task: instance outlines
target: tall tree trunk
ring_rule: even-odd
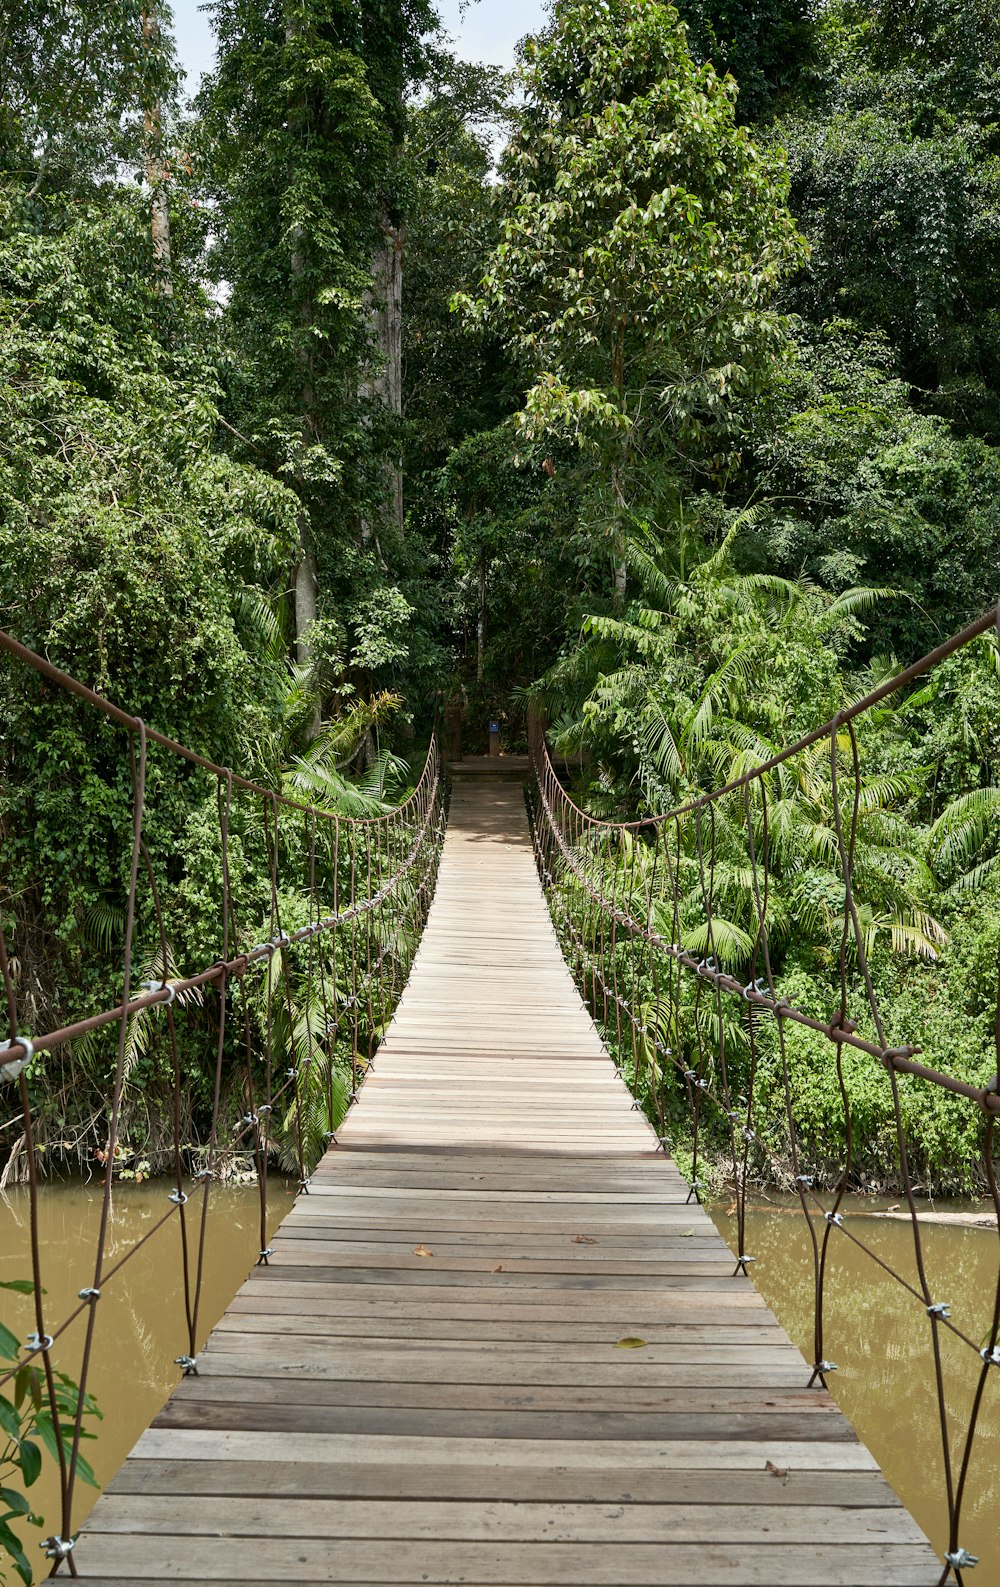
[[[307,635],[310,624],[318,617],[318,584],[315,560],[310,552],[304,550],[293,570],[293,594],[296,661],[301,665],[306,665],[310,658],[310,648]]]
[[[361,396],[378,399],[391,414],[398,418],[402,413],[402,309],[404,229],[393,225],[384,213],[381,220],[382,238],[376,251],[372,269],[373,284],[369,302],[375,345],[381,365],[374,377],[362,383]],[[403,532],[404,504],[402,459],[396,455],[385,462],[387,518],[399,535]],[[372,525],[362,520],[362,542],[368,544],[372,537]]]
[[[309,543],[309,516],[304,504],[298,514],[299,550],[292,572],[293,613],[296,661],[304,667],[310,661],[309,627],[318,617],[318,575],[315,555]],[[316,432],[313,383],[308,334],[313,318],[313,303],[309,291],[302,288],[307,266],[306,254],[307,240],[303,228],[297,224],[291,234],[290,272],[294,290],[300,293],[299,318],[303,333],[299,356],[302,372],[302,381],[298,403],[302,429],[302,451]],[[304,137],[307,133],[307,107],[297,98],[289,103],[289,122]],[[285,44],[290,44],[301,32],[301,22],[293,15],[285,22]],[[321,715],[318,703],[312,721],[312,735],[316,735],[321,725]],[[301,493],[303,483],[301,467],[296,466],[295,479]]]
[[[484,549],[480,554],[479,571],[479,599],[477,629],[477,681],[482,684],[484,673],[486,626],[487,562],[486,553]]]
[[[161,106],[158,94],[150,88],[143,104],[145,140],[145,176],[151,192],[151,233],[156,293],[165,298],[172,298],[170,218],[166,189],[167,165],[164,155]],[[158,51],[161,37],[159,22],[154,6],[143,11],[142,22],[143,38],[148,60]]]

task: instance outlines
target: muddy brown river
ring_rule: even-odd
[[[825,1353],[839,1365],[831,1381],[832,1392],[894,1487],[940,1550],[946,1537],[938,1414],[930,1367],[930,1327],[921,1305],[837,1230],[833,1233]],[[102,1484],[110,1479],[179,1378],[174,1358],[186,1349],[177,1219],[152,1237],[102,1294],[91,1387],[105,1416],[86,1451]],[[747,1241],[754,1281],[799,1347],[812,1354],[811,1259],[798,1203],[757,1209],[749,1215]],[[949,1223],[924,1226],[925,1250],[933,1295],[952,1304],[954,1320],[978,1341],[986,1332],[997,1275],[998,1243],[995,1231]],[[42,1194],[40,1212],[48,1319],[59,1319],[71,1309],[79,1290],[92,1282],[92,1262],[102,1191],[96,1186],[50,1186]],[[250,1187],[213,1190],[201,1332],[204,1340],[254,1263],[258,1251],[257,1191]],[[1000,1372],[998,1368],[988,1382],[960,1541],[982,1560],[973,1580],[985,1587],[1000,1583]],[[161,1183],[116,1188],[109,1258],[112,1263],[161,1217],[170,1186]],[[893,1267],[914,1278],[912,1239],[908,1223],[874,1217],[871,1202],[855,1200],[846,1209],[849,1225]],[[16,1190],[0,1200],[0,1279],[29,1276],[26,1194]],[[966,1421],[980,1362],[967,1347],[945,1335],[944,1359],[951,1426],[956,1433]],[[57,1485],[51,1461],[31,1494],[49,1529],[58,1528]],[[20,1336],[33,1329],[29,1300],[0,1291],[0,1314]],[[58,1342],[57,1366],[77,1377],[83,1320]],[[270,1224],[275,1227],[291,1203],[291,1190],[279,1181],[271,1187]],[[81,1487],[74,1523],[80,1525],[95,1498],[92,1489]],[[715,1220],[732,1245],[733,1218],[717,1209]],[[42,1533],[27,1529],[28,1552],[42,1565],[36,1542]]]
[[[931,1327],[922,1305],[836,1228],[830,1240],[824,1354],[839,1367],[829,1380],[832,1393],[894,1488],[941,1553],[947,1545],[947,1512],[941,1450],[942,1444],[931,1348]],[[749,1213],[745,1249],[758,1258],[751,1271],[755,1284],[795,1342],[812,1359],[812,1256],[802,1213],[796,1200]],[[926,1270],[933,1299],[951,1304],[953,1321],[978,1344],[989,1327],[997,1281],[1000,1246],[995,1229],[925,1221],[921,1224]],[[981,1559],[978,1568],[964,1577],[970,1587],[996,1587],[1000,1582],[1000,1368],[990,1370],[963,1510],[959,1543]],[[917,1281],[910,1221],[872,1215],[887,1204],[856,1197],[845,1205],[845,1222],[869,1248],[914,1285]],[[942,1329],[947,1411],[954,1445],[967,1422],[981,1362],[971,1349]],[[734,1218],[717,1209],[712,1216],[734,1250]],[[969,1215],[969,1204],[936,1203],[937,1213]]]
[[[89,1386],[103,1414],[103,1421],[87,1423],[98,1435],[82,1449],[102,1486],[113,1476],[140,1435],[165,1402],[180,1376],[174,1358],[188,1350],[180,1260],[179,1221],[175,1214],[102,1289]],[[77,1307],[79,1290],[93,1283],[94,1256],[103,1190],[96,1184],[62,1184],[45,1187],[39,1201],[39,1225],[48,1330]],[[259,1249],[259,1200],[256,1186],[212,1188],[199,1331],[199,1349],[255,1263]],[[116,1186],[106,1263],[109,1268],[147,1233],[168,1207],[169,1183],[161,1180],[149,1184]],[[0,1197],[0,1281],[30,1277],[27,1191],[10,1190]],[[59,1527],[59,1486],[54,1464],[46,1455],[42,1476],[29,1492],[33,1503],[46,1522],[45,1528],[19,1527],[38,1579],[46,1574],[37,1541]],[[22,1339],[35,1328],[31,1299],[0,1290],[0,1318]],[[56,1368],[78,1380],[85,1317],[81,1317],[59,1340],[53,1354]],[[292,1189],[279,1179],[269,1186],[269,1222],[272,1230],[291,1205]],[[98,1496],[90,1486],[77,1484],[73,1528],[84,1519]],[[190,1205],[196,1220],[201,1198],[194,1196]],[[0,1557],[0,1581],[4,1581],[6,1561]]]

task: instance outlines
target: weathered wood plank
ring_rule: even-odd
[[[402,1549],[398,1540],[339,1540],[335,1546],[311,1537],[291,1539],[255,1535],[234,1541],[231,1537],[186,1537],[179,1517],[175,1535],[142,1534],[142,1574],[136,1578],[135,1536],[93,1532],[88,1538],[88,1553],[98,1578],[205,1582],[246,1581],[246,1566],[251,1564],[261,1583],[302,1582],[401,1584],[415,1582],[446,1584],[517,1584],[521,1587],[647,1587],[651,1582],[667,1587],[807,1587],[868,1587],[928,1587],[927,1545],[902,1543],[814,1544],[763,1543],[712,1539],[694,1544],[547,1543],[465,1543],[446,1539],[431,1543],[410,1539]]]

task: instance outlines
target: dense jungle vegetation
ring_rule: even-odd
[[[381,810],[417,776],[436,709],[460,701],[467,749],[480,748],[491,715],[519,748],[528,698],[543,704],[584,806],[617,817],[677,805],[814,725],[990,606],[1000,581],[1000,15],[981,0],[554,0],[512,75],[455,58],[430,0],[211,0],[218,63],[191,103],[182,100],[166,0],[24,0],[0,13],[0,625],[165,732],[270,787],[296,787],[333,810]],[[863,726],[862,907],[892,1031],[921,1041],[934,1063],[982,1084],[996,1068],[992,1034],[1000,937],[1000,652],[986,637]],[[119,974],[132,802],[127,765],[104,726],[2,665],[3,911],[28,1030],[95,1008]],[[779,970],[785,990],[825,1019],[832,1005],[841,885],[831,833],[829,768],[817,760],[787,791]],[[206,785],[161,773],[151,841],[172,875],[171,952],[178,966],[212,961],[218,864]],[[31,1078],[55,1144],[90,1140],[102,1107],[109,1055],[99,1044]],[[942,1098],[913,1112],[916,1159],[927,1187],[974,1188],[978,1149],[973,1111]],[[837,1161],[844,1122],[828,1049],[804,1033],[794,1054],[816,1161]],[[166,1058],[147,1031],[130,1065],[129,1167],[155,1159]],[[871,1183],[891,1156],[885,1079],[859,1063],[850,1074]],[[746,964],[749,910],[735,855],[728,963]],[[189,1124],[196,1133],[209,1079],[187,1051]],[[0,1170],[18,1132],[5,1127]]]

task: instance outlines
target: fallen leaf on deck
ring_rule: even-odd
[[[633,1336],[626,1336],[616,1342],[615,1348],[633,1349],[646,1347],[647,1343],[644,1339]]]
[[[784,1468],[780,1468],[769,1460],[765,1464],[765,1470],[772,1475],[783,1480],[783,1485],[787,1483],[790,1474],[788,1469]]]
[[[572,1238],[572,1243],[581,1244],[595,1244],[599,1242],[593,1237],[581,1234]]]
[[[413,1254],[419,1257],[433,1257],[434,1253],[426,1245],[420,1244],[413,1249]]]
[[[498,1265],[492,1268],[491,1271],[494,1274],[503,1272],[503,1268],[502,1264],[498,1264]]]

